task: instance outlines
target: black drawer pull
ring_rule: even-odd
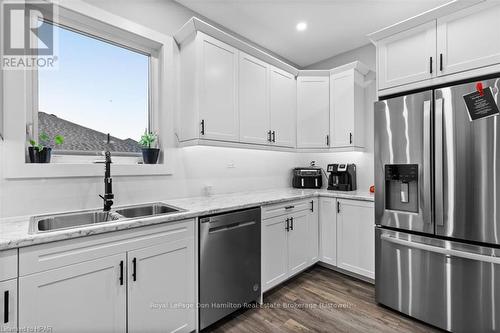
[[[295,206],[293,205],[289,205],[291,206],[285,206],[284,208],[287,210],[295,208]]]
[[[132,275],[133,281],[136,281],[137,277],[137,259],[135,258],[134,257],[132,261],[133,267],[133,271]]]
[[[120,267],[120,275],[119,279],[120,285],[123,285],[124,279],[123,273],[124,265],[123,260],[121,260],[119,265]]]
[[[4,292],[4,323],[8,323],[9,321],[9,292],[8,290]]]

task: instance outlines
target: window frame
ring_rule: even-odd
[[[175,103],[174,80],[175,73],[173,60],[176,44],[172,37],[162,34],[138,24],[78,0],[72,0],[57,6],[54,24],[104,40],[135,51],[150,55],[149,96],[149,105],[148,122],[150,131],[158,132],[158,145],[162,152],[159,163],[154,165],[138,164],[143,159],[133,153],[115,153],[114,175],[166,175],[174,173],[171,152],[174,145],[173,134],[173,107]],[[55,151],[53,164],[36,164],[26,163],[26,144],[28,137],[34,132],[29,129],[29,123],[34,128],[34,109],[38,114],[38,79],[37,70],[6,70],[3,77],[3,95],[9,97],[4,100],[5,136],[3,155],[5,178],[40,178],[102,176],[102,165],[94,163],[104,158],[96,152],[61,154]]]
[[[136,44],[132,45],[131,41],[125,41],[114,34],[100,32],[96,29],[82,24],[67,16],[59,15],[58,22],[44,21],[57,27],[118,47],[134,52],[139,53],[148,57],[148,104],[147,117],[148,131],[157,127],[153,122],[153,102],[152,95],[158,88],[158,83],[152,79],[153,73],[158,67],[158,49],[146,48]],[[35,139],[39,137],[38,115],[39,109],[39,85],[38,70],[33,70],[32,84],[33,92],[32,111],[28,110],[27,121],[28,135]],[[88,156],[86,160],[90,163],[94,162],[96,156],[102,155],[100,151],[87,151],[63,150],[53,149],[52,154],[56,159],[58,163],[69,163],[75,159],[72,157],[65,158],[65,156],[71,155]],[[112,151],[113,156],[129,157],[129,159],[122,159],[121,163],[125,163],[134,164],[141,160],[142,153]],[[29,20],[38,20],[43,19],[36,15],[32,15]],[[84,159],[79,159],[81,163]],[[114,38],[112,40],[105,38]],[[122,43],[128,43],[126,46]]]

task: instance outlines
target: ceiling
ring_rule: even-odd
[[[450,0],[175,0],[186,7],[227,28],[257,44],[262,46],[301,68],[344,52],[368,44],[367,34],[388,26],[448,2]],[[306,31],[298,32],[295,27],[300,21],[306,21],[308,26]]]

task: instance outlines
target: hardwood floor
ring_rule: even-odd
[[[212,332],[246,332],[250,333],[271,332],[281,333],[288,332],[356,332],[364,333],[371,332],[441,332],[436,329],[387,309],[376,304],[374,297],[374,286],[369,284],[319,266],[314,266],[281,286],[267,293],[262,307],[244,310],[238,312],[206,330]]]

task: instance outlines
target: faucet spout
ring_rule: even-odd
[[[112,192],[111,163],[112,163],[111,157],[111,155],[110,151],[106,151],[105,154],[105,174],[104,179],[105,189],[104,196],[100,195],[104,202],[103,210],[106,212],[110,211],[113,204],[114,195]]]

